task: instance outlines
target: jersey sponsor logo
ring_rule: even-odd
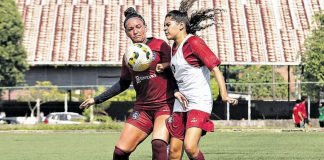
[[[138,84],[142,82],[140,81],[151,79],[157,77],[157,75],[155,74],[151,74],[153,75],[143,76],[135,76],[136,82]]]
[[[132,112],[131,118],[134,120],[137,120],[140,116],[140,112],[139,111],[136,111]]]

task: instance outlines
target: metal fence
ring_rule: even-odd
[[[228,92],[236,95],[240,95],[244,96],[248,95],[251,96],[251,100],[281,101],[294,101],[299,98],[303,95],[307,95],[313,101],[318,101],[324,98],[324,83],[318,82],[301,82],[297,83],[294,82],[290,83],[226,83],[227,88]],[[26,86],[4,87],[0,87],[0,91],[2,91],[1,100],[18,100],[23,96],[32,90],[35,93],[39,92],[40,94],[49,91],[54,88],[62,93],[66,93],[69,95],[68,98],[75,98],[71,101],[77,101],[81,98],[85,96],[87,97],[92,96],[103,90],[103,88],[108,88],[112,85],[95,85],[73,86],[54,86]],[[214,94],[218,94],[218,91],[213,90]],[[57,97],[53,97],[53,98],[57,99]],[[132,89],[132,86],[129,88]]]
[[[240,107],[234,109],[227,104],[221,104],[221,107],[216,108],[215,113],[222,119],[247,119],[247,120],[263,118],[289,118],[294,102],[303,95],[308,96],[308,107],[307,105],[308,114],[313,114],[313,118],[317,116],[317,105],[319,101],[324,101],[323,83],[317,82],[302,82],[298,83],[226,83],[229,95],[240,100]],[[74,108],[76,105],[75,103],[81,102],[88,97],[92,97],[99,94],[111,86],[103,86],[92,85],[88,86],[30,86],[8,87],[1,87],[2,93],[0,107],[2,104],[1,102],[24,101],[24,102],[29,101],[34,104],[37,98],[47,102],[74,102]],[[119,101],[130,102],[130,99],[121,98],[121,100],[114,100]],[[218,94],[218,91],[213,90],[214,94]],[[128,96],[125,92],[122,96]],[[133,91],[132,86],[129,91]],[[220,102],[216,105],[220,106]]]

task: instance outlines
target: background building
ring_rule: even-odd
[[[149,34],[164,39],[163,26],[164,17],[168,11],[178,8],[181,0],[16,0],[17,4],[25,25],[24,39],[23,43],[28,53],[28,61],[31,66],[26,75],[26,80],[29,85],[34,85],[36,80],[41,81],[48,80],[58,86],[93,85],[105,85],[110,84],[117,80],[123,55],[131,43],[124,32],[123,22],[124,18],[123,11],[132,5],[146,19]],[[312,17],[316,12],[324,9],[324,2],[320,0],[200,0],[195,4],[194,8],[214,7],[226,10],[216,17],[218,24],[203,31],[202,36],[222,62],[223,65],[298,65],[300,61],[300,53],[303,49],[302,44],[313,26]]]

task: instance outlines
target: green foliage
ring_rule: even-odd
[[[97,104],[95,108],[100,108],[105,109],[109,107],[111,103],[111,102],[118,101],[135,101],[136,95],[136,93],[134,89],[127,89],[127,90],[114,97],[113,97],[110,99],[100,104]],[[99,95],[105,91],[107,89],[104,87],[99,87],[95,95],[95,96]]]
[[[42,81],[44,82],[37,81],[35,86],[33,87],[28,88],[18,94],[18,101],[27,101],[29,106],[29,108],[31,111],[31,116],[34,116],[34,112],[37,106],[37,102],[33,107],[31,103],[31,102],[35,102],[38,98],[40,101],[40,105],[50,101],[64,101],[65,95],[64,93],[59,90],[57,86],[53,86],[50,81]]]
[[[214,77],[215,76],[211,76],[210,85],[211,85],[211,89],[213,96],[213,100],[217,100],[217,99],[219,95],[219,86]]]
[[[111,117],[107,116],[95,116],[94,119],[94,121],[97,121],[103,123],[112,123],[113,121]]]
[[[85,109],[82,114],[82,115],[86,117],[86,120],[84,121],[89,122],[90,120],[90,112],[91,112],[90,108],[86,109]]]
[[[105,110],[110,107],[111,102],[118,101],[135,101],[136,97],[136,93],[134,89],[127,89],[127,90],[112,98],[100,104],[96,104],[93,109],[93,110],[95,117],[99,115],[106,114]],[[94,97],[99,95],[105,91],[106,89],[105,87],[101,86],[100,88],[99,86],[93,97]],[[85,111],[84,109],[83,115],[87,117],[87,121],[89,121],[90,115],[90,109],[86,109]],[[81,96],[83,100],[85,100],[85,96]],[[109,116],[108,118],[110,118]]]
[[[238,67],[233,67],[232,66],[231,71],[238,73],[236,78],[234,79],[229,79],[230,84],[231,83],[243,83],[241,84],[236,84],[231,86],[231,88],[234,88],[235,92],[246,93],[247,95],[250,91],[251,93],[253,98],[256,99],[264,99],[272,97],[272,85],[266,85],[262,84],[254,85],[249,86],[248,83],[272,83],[272,66],[236,66]],[[276,85],[275,88],[275,94],[276,98],[283,98],[287,96],[287,94],[286,89],[287,85]],[[283,78],[279,73],[275,73],[275,82],[278,83],[283,83],[285,82]]]
[[[28,65],[26,59],[26,53],[21,43],[23,35],[23,24],[19,13],[15,4],[15,0],[1,0],[0,3],[0,62],[0,86],[13,86],[19,83],[24,81],[24,72],[28,69]]]
[[[42,103],[43,103],[51,101],[64,101],[65,96],[64,92],[60,91],[57,86],[52,85],[52,83],[48,81],[37,81],[35,86],[30,88],[25,89],[24,92],[20,92],[22,93],[18,95],[18,100],[23,101],[27,101],[32,102],[30,101],[35,101],[38,99],[40,99]]]
[[[324,16],[323,12],[316,14],[315,16],[315,22],[317,26],[312,32],[310,36],[305,41],[304,45],[306,49],[305,53],[302,56],[302,62],[304,62],[304,72],[303,76],[304,80],[311,82],[321,82],[318,84],[313,84],[305,85],[304,89],[307,91],[309,95],[313,95],[313,97],[318,95],[318,91],[324,89]]]

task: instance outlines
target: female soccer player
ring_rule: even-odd
[[[210,114],[212,110],[212,105],[213,101],[210,86],[210,72],[213,74],[220,88],[222,100],[231,104],[237,104],[237,100],[228,97],[223,76],[218,67],[220,61],[205,43],[202,39],[195,35],[196,32],[214,24],[200,25],[200,22],[206,20],[214,20],[214,14],[215,10],[211,9],[204,9],[194,12],[189,18],[187,12],[195,0],[183,0],[180,5],[180,9],[171,11],[165,16],[164,29],[167,39],[175,41],[172,47],[171,68],[174,74],[180,92],[176,92],[174,96],[181,101],[176,100],[174,106],[172,116],[167,121],[167,126],[171,135],[170,146],[170,159],[181,159],[183,150],[183,147],[190,159],[195,160],[204,160],[204,156],[198,146],[201,136],[210,131],[213,131],[214,127],[213,122],[210,121]]]
[[[157,160],[167,160],[167,145],[169,141],[169,134],[164,121],[170,116],[172,107],[174,102],[173,83],[176,84],[169,77],[173,77],[171,70],[163,69],[156,66],[164,66],[170,62],[170,56],[171,48],[165,41],[155,38],[148,38],[146,35],[147,28],[143,17],[137,13],[134,9],[130,7],[124,13],[126,17],[124,23],[125,31],[127,35],[132,41],[134,43],[144,43],[150,47],[155,54],[155,60],[150,65],[149,69],[141,72],[136,72],[127,67],[126,63],[123,60],[122,67],[121,76],[119,81],[106,91],[96,97],[85,100],[80,106],[80,108],[87,108],[92,105],[101,103],[129,88],[132,81],[136,94],[136,100],[134,106],[134,110],[130,115],[127,120],[115,147],[113,158],[115,160],[121,160],[128,159],[130,155],[143,140],[152,132],[152,149],[153,155],[152,159]]]

